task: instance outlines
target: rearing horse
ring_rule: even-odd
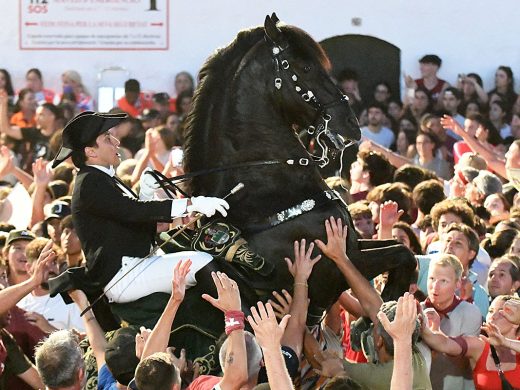
[[[326,163],[326,153],[316,162],[298,139],[296,129],[313,128],[322,148],[343,149],[346,141],[357,141],[360,137],[359,125],[345,97],[336,86],[328,74],[330,64],[321,47],[305,32],[295,27],[279,25],[275,14],[266,17],[264,26],[240,32],[233,42],[210,57],[200,72],[200,82],[193,100],[193,108],[187,120],[184,168],[187,173],[206,170],[208,173],[192,177],[188,188],[192,195],[223,196],[240,181],[245,184],[245,189],[229,199],[230,210],[226,221],[241,229],[251,248],[264,257],[275,269],[266,277],[225,262],[216,261],[232,273],[242,289],[244,309],[276,290],[285,289],[292,291],[292,278],[283,259],[292,256],[293,241],[305,238],[308,242],[318,238],[325,240],[324,220],[330,216],[341,217],[349,227],[347,251],[349,257],[366,278],[372,278],[384,271],[390,271],[388,282],[383,294],[384,298],[395,298],[407,290],[416,264],[413,255],[404,247],[391,240],[358,240],[345,204],[327,187],[319,173],[318,165]],[[322,314],[348,286],[344,278],[330,259],[324,258],[315,266],[309,281],[309,322],[316,323]],[[222,320],[212,324],[210,305],[200,301],[196,308],[190,303],[190,309],[202,315],[192,327],[222,332]],[[198,285],[187,292],[191,295],[205,291],[213,284],[207,280],[199,280]],[[177,319],[175,326],[191,320]]]

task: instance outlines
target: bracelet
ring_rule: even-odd
[[[308,284],[305,282],[296,282],[295,281],[294,286],[298,285],[302,285],[306,287],[307,288],[308,288]]]
[[[228,336],[232,331],[237,330],[242,330],[245,328],[244,321],[245,317],[243,311],[237,311],[231,310],[225,312],[225,332]]]

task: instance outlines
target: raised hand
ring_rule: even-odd
[[[53,242],[52,240],[49,240],[47,244],[45,245],[36,262],[33,273],[30,278],[34,286],[38,286],[43,283],[47,281],[48,275],[46,271],[47,267],[51,262],[55,260],[57,256],[56,253],[52,250]]]
[[[175,347],[168,347],[167,349],[167,353],[169,353],[175,365],[179,370],[180,373],[182,374],[187,368],[186,350],[185,349],[181,349],[179,357],[177,358],[174,353],[176,349]]]
[[[37,186],[47,186],[53,177],[53,173],[50,167],[51,167],[48,161],[43,160],[43,158],[38,158],[32,165],[33,175],[34,177],[34,181]]]
[[[479,336],[489,343],[494,346],[506,346],[507,342],[506,338],[502,334],[498,327],[496,325],[489,323],[484,323],[481,329],[487,333],[487,337],[483,335]]]
[[[315,264],[321,259],[321,255],[311,258],[314,247],[314,243],[310,244],[308,249],[306,251],[306,240],[302,238],[301,242],[295,241],[294,244],[294,256],[295,260],[294,262],[289,258],[284,258],[287,263],[289,271],[293,277],[295,282],[301,282],[305,283],[308,279],[310,275]]]
[[[272,293],[276,301],[269,299],[268,302],[273,308],[274,311],[277,318],[281,320],[285,315],[289,314],[291,308],[292,300],[292,296],[284,288],[281,295],[275,291]]]
[[[516,299],[511,299],[507,301],[504,304],[503,308],[501,310],[502,315],[511,322],[515,324],[520,325],[520,300]]]
[[[332,216],[327,220],[325,222],[325,226],[327,237],[327,245],[320,240],[314,240],[319,249],[328,257],[336,263],[344,259],[346,251],[346,241],[348,233],[347,226],[343,226],[342,220],[339,217],[336,221]]]
[[[150,329],[148,329],[141,325],[140,330],[136,335],[135,338],[135,354],[137,358],[141,359],[142,353],[143,353],[146,342],[152,332]]]
[[[411,341],[411,337],[416,327],[417,313],[417,305],[414,296],[406,292],[403,296],[398,299],[394,320],[391,323],[384,312],[380,311],[377,316],[379,320],[389,335],[395,340]]]
[[[13,155],[10,152],[9,148],[5,146],[1,146],[0,149],[0,177],[2,177],[6,176],[10,174],[15,170],[14,159]]]
[[[186,277],[190,270],[191,264],[192,266],[192,261],[189,259],[177,263],[174,269],[173,277],[172,282],[172,292],[171,299],[178,302],[182,302],[185,296],[186,284]]]
[[[202,298],[210,303],[215,307],[224,312],[231,311],[241,311],[241,299],[237,283],[228,277],[225,273],[217,272],[218,273],[213,272],[211,274],[217,290],[217,299],[207,294],[203,294]]]
[[[395,223],[399,221],[400,217],[404,214],[404,210],[398,210],[398,204],[393,201],[385,201],[380,207],[379,216],[380,226],[389,227],[391,228]]]
[[[277,323],[276,316],[272,307],[268,302],[265,306],[262,302],[257,302],[258,311],[256,307],[251,307],[251,311],[252,315],[247,317],[250,324],[254,331],[256,339],[261,348],[275,350],[281,347],[280,343],[289,319],[291,315],[285,315],[281,320],[279,324]]]
[[[424,325],[426,325],[430,330],[434,332],[438,332],[440,329],[440,316],[436,310],[432,308],[428,308],[423,311],[423,313],[426,321],[425,321]]]
[[[444,115],[441,119],[441,124],[444,129],[450,129],[458,135],[462,137],[466,134],[465,130],[456,122],[454,118],[448,115]]]

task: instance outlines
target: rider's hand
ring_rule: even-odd
[[[150,172],[154,171],[148,167],[142,172],[140,179],[140,187],[139,200],[149,200],[153,199],[155,191],[160,187],[155,178],[151,174],[146,172]]]
[[[187,212],[198,212],[203,214],[207,217],[211,217],[218,211],[223,217],[227,216],[227,210],[229,209],[229,205],[224,199],[213,197],[209,197],[200,196],[196,197],[191,197],[191,204],[187,208]]]

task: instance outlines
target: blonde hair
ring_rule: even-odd
[[[430,263],[430,267],[434,265],[439,265],[445,267],[450,267],[454,270],[457,281],[461,279],[463,268],[462,264],[456,256],[449,254],[443,254],[436,259],[435,259]]]
[[[76,84],[82,88],[83,93],[90,96],[89,92],[82,82],[82,80],[81,76],[77,71],[73,70],[68,70],[64,72],[63,72],[62,76],[67,78],[74,82]]]

